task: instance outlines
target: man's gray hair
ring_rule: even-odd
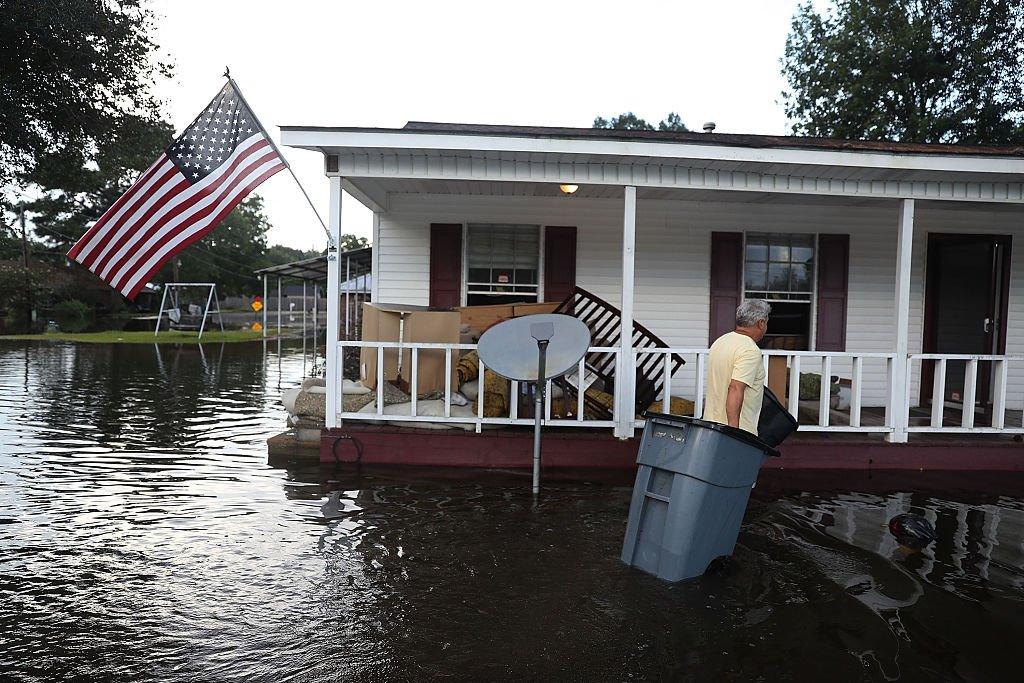
[[[745,299],[738,307],[736,311],[736,327],[751,327],[755,325],[761,320],[767,320],[771,311],[771,307],[766,301],[759,299]]]

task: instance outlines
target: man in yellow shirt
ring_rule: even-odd
[[[703,419],[740,428],[756,435],[762,400],[766,375],[761,351],[757,344],[765,336],[771,307],[766,301],[756,299],[742,301],[736,312],[736,329],[723,335],[712,344],[709,351],[706,401]]]

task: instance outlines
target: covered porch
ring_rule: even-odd
[[[285,128],[284,143],[323,151],[331,188],[331,226],[338,230],[344,191],[374,211],[373,301],[401,304],[463,306],[507,293],[522,301],[560,301],[577,286],[617,305],[621,330],[641,323],[665,343],[639,349],[628,335],[595,336],[592,353],[611,359],[616,381],[602,389],[612,397],[609,415],[588,414],[582,394],[550,392],[545,414],[551,426],[603,430],[623,440],[643,425],[640,384],[657,375],[656,407],[671,405],[670,396],[687,400],[684,409],[700,415],[704,396],[704,367],[709,342],[732,326],[731,314],[743,297],[767,298],[775,308],[764,355],[770,384],[807,432],[844,433],[899,443],[932,435],[1024,434],[1024,346],[1024,281],[1016,254],[1024,237],[1024,163],[1018,153],[941,147],[876,149],[812,147],[754,147],[713,134],[676,139],[604,140],[572,135],[542,139],[513,131],[506,134]],[[420,354],[442,354],[447,369],[476,344],[370,342],[333,335],[337,349],[328,355],[328,429],[357,422],[413,428],[420,422],[456,424],[477,432],[532,423],[513,399],[506,415],[486,415],[482,391],[468,411],[453,408],[456,381],[445,383],[443,416],[420,415],[415,394],[400,414],[385,405],[382,382],[371,410],[345,411],[339,371],[342,356],[369,348],[380,354],[400,346],[411,351],[413,378]],[[513,263],[505,280],[480,280],[479,235],[511,227],[535,240],[537,255],[519,272]]]

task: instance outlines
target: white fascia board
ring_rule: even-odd
[[[435,151],[461,151],[590,155],[595,156],[648,157],[677,160],[689,159],[751,163],[810,165],[900,170],[983,173],[1024,174],[1024,158],[930,154],[924,155],[884,153],[876,152],[766,148],[643,141],[626,141],[539,137],[496,136],[420,133],[310,130],[281,130],[282,145],[335,154],[353,148]]]

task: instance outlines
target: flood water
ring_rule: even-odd
[[[324,681],[564,679],[827,680],[1017,680],[1024,628],[1024,481],[1014,476],[763,473],[744,522],[734,560],[715,575],[672,586],[618,564],[630,492],[629,477],[549,476],[537,506],[528,492],[528,474],[504,472],[321,469],[317,466],[267,465],[265,439],[284,424],[276,388],[301,376],[302,356],[293,348],[281,357],[257,344],[193,347],[0,343],[0,676],[3,680]],[[882,525],[901,511],[922,514],[934,522],[940,538],[920,553],[901,548]]]

